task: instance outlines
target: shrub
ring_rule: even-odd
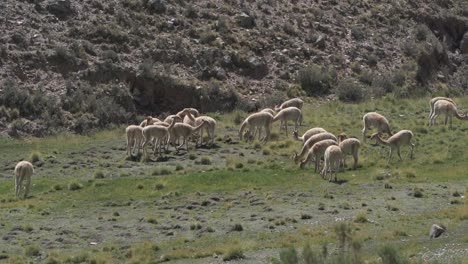
[[[187,8],[185,13],[186,17],[194,19],[198,17],[198,11],[193,5],[189,5]]]
[[[221,34],[229,32],[229,22],[228,17],[224,16],[220,16],[218,19],[217,24],[217,31],[221,33]]]
[[[364,31],[361,27],[357,26],[352,26],[351,29],[351,34],[354,39],[359,41],[364,39],[366,36],[365,32]]]
[[[235,111],[234,113],[234,117],[233,122],[234,120],[235,125],[240,125],[244,120],[244,114],[246,114],[242,111]]]
[[[216,32],[210,31],[205,31],[207,32],[202,32],[200,35],[200,42],[203,44],[210,44],[215,41],[218,36]]]
[[[118,54],[115,51],[111,50],[106,50],[102,52],[102,57],[104,60],[108,60],[114,62],[118,62],[119,60]]]
[[[330,72],[326,69],[317,65],[311,65],[299,71],[297,80],[298,79],[302,89],[309,95],[321,95],[329,93],[331,87],[332,81],[332,77]]]
[[[414,41],[415,40],[407,40],[401,44],[401,48],[405,56],[411,57],[414,58],[417,56],[419,51],[418,47]]]
[[[421,41],[425,41],[427,37],[430,33],[431,32],[429,28],[425,25],[424,24],[420,24],[416,26],[415,31],[415,36],[417,40]]]
[[[184,170],[184,168],[181,164],[177,164],[175,168],[175,171],[179,171]]]
[[[363,100],[364,98],[364,90],[362,86],[357,82],[353,79],[348,78],[350,79],[345,79],[339,82],[339,83],[335,90],[339,100],[349,102],[358,102]]]

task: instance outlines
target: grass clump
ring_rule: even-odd
[[[95,172],[94,175],[94,179],[101,179],[105,178],[105,175],[103,171],[99,170]]]
[[[223,261],[229,261],[238,259],[242,259],[245,258],[244,253],[243,255],[243,250],[240,248],[236,247],[231,249],[226,252],[224,258],[223,256]]]
[[[189,159],[192,160],[193,160],[197,159],[197,155],[194,153],[190,153],[189,155]]]
[[[162,167],[164,168],[154,169],[152,173],[153,176],[164,175],[169,175],[173,172],[168,168],[166,167]]]
[[[179,171],[184,170],[184,168],[181,164],[177,164],[175,168],[175,171]]]
[[[212,161],[210,157],[204,156],[202,157],[201,158],[201,164],[205,165],[209,165],[212,164]]]
[[[239,162],[235,164],[235,168],[240,169],[244,167],[244,164],[241,162]]]
[[[40,250],[38,246],[34,245],[30,245],[25,248],[25,255],[29,257],[35,257],[40,255]]]
[[[354,220],[354,222],[359,223],[367,223],[368,221],[366,213],[362,212],[361,212],[357,214]]]
[[[413,196],[417,198],[422,198],[424,196],[423,191],[423,189],[419,188],[415,188],[413,191]]]
[[[148,218],[147,221],[149,223],[154,224],[158,224],[158,221],[156,219],[152,218]]]
[[[232,227],[232,231],[235,231],[239,232],[243,231],[243,228],[241,224],[236,224]]]
[[[78,190],[83,188],[83,187],[80,183],[74,182],[72,182],[68,184],[68,190],[73,191]]]
[[[164,184],[160,183],[159,183],[155,184],[154,190],[155,189],[156,190],[160,190],[164,189],[165,185],[164,187]]]
[[[386,245],[379,249],[378,254],[381,259],[383,264],[403,264],[410,263],[405,259],[398,254],[399,250],[393,246],[389,245]]]
[[[33,151],[35,152],[32,152],[29,158],[29,159],[32,163],[39,162],[41,159],[41,153],[37,151]]]

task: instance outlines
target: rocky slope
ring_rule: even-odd
[[[230,110],[237,107],[247,110],[273,104],[284,98],[298,95],[325,96],[332,94],[343,100],[360,100],[392,93],[396,96],[424,95],[434,91],[450,95],[464,94],[468,89],[468,82],[465,77],[468,72],[468,5],[462,1],[440,0],[393,0],[313,1],[297,0],[289,1],[269,0],[251,1],[237,0],[197,1],[175,0],[105,0],[101,1],[45,0],[5,1],[0,4],[0,90],[0,129],[10,135],[32,134],[38,136],[62,129],[85,132],[92,128],[116,123],[133,122],[139,114],[162,115],[191,105],[206,111]]]

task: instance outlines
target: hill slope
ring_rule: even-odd
[[[402,97],[436,91],[447,94],[464,94],[468,88],[466,79],[468,44],[468,7],[461,1],[435,1],[423,0],[401,1],[278,1],[186,1],[142,0],[106,1],[31,0],[27,1],[8,1],[0,3],[1,29],[4,33],[0,38],[1,114],[0,129],[11,135],[26,133],[38,136],[62,128],[80,132],[114,123],[130,122],[136,119],[136,113],[155,115],[193,105],[204,111],[230,110],[235,107],[247,109],[273,104],[286,97],[301,95],[318,96],[333,94],[344,100],[360,100],[370,96],[377,97],[390,92]]]

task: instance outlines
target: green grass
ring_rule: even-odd
[[[313,168],[299,169],[292,160],[292,153],[300,149],[301,143],[279,134],[279,123],[272,126],[279,139],[266,144],[241,142],[234,144],[216,141],[218,147],[207,154],[206,150],[191,150],[190,154],[180,155],[168,154],[168,161],[149,161],[145,163],[126,160],[123,128],[99,132],[91,136],[64,134],[49,138],[21,140],[0,139],[0,171],[4,177],[0,178],[0,220],[3,230],[16,230],[22,239],[29,239],[26,234],[38,240],[27,249],[18,245],[0,242],[0,246],[10,258],[10,262],[32,260],[35,255],[44,254],[51,261],[79,261],[103,263],[148,263],[153,259],[162,260],[203,258],[214,254],[237,257],[251,251],[273,248],[277,249],[309,243],[315,250],[325,243],[336,244],[334,229],[336,218],[350,222],[354,236],[362,241],[362,250],[367,259],[375,259],[378,250],[388,241],[395,243],[407,255],[415,255],[425,250],[442,248],[447,242],[466,245],[468,241],[458,236],[420,243],[428,236],[428,223],[439,222],[461,233],[468,216],[468,207],[465,184],[468,168],[468,150],[462,146],[468,139],[468,123],[454,118],[452,131],[442,126],[440,117],[436,127],[427,127],[428,99],[398,100],[389,98],[358,104],[343,104],[336,102],[314,102],[304,106],[304,126],[300,128],[299,134],[311,127],[320,126],[335,134],[342,132],[361,139],[362,115],[370,110],[380,112],[389,119],[392,130],[409,129],[414,133],[415,159],[409,160],[409,148],[402,147],[403,162],[395,155],[387,168],[388,147],[362,144],[358,170],[347,170],[338,173],[338,178],[346,181],[341,184],[329,183],[313,172]],[[78,233],[82,226],[93,229],[99,226],[138,226],[142,231],[135,231],[137,235],[124,239],[115,235],[106,238],[104,243],[93,246],[88,245],[93,238],[79,239],[80,246],[48,251],[40,243],[40,235],[48,232],[42,228],[63,218],[75,219],[68,228]],[[31,198],[24,200],[14,198],[13,168],[17,161],[30,158],[31,153],[40,153],[39,158],[44,164],[37,168],[32,180]],[[237,125],[248,114],[238,111],[220,116],[217,136],[238,140]],[[179,207],[186,212],[187,223],[170,235],[159,233],[162,227],[177,220]],[[196,218],[199,207],[203,208],[206,220],[214,219],[215,223],[203,222]],[[468,105],[468,98],[455,98],[460,105]],[[198,202],[200,206],[193,209],[186,209],[189,202]],[[304,200],[309,207],[302,208],[293,204]],[[241,225],[243,231],[231,231],[235,224]],[[258,215],[256,221],[246,221],[253,213]],[[256,199],[263,204],[250,210]],[[192,223],[200,223],[200,228],[190,228]],[[393,256],[390,248],[381,253]],[[213,202],[212,198],[218,196],[226,198]],[[77,239],[72,233],[68,239]],[[157,206],[170,206],[164,210]],[[433,196],[437,190],[441,196]],[[348,166],[353,158],[348,157]]]

